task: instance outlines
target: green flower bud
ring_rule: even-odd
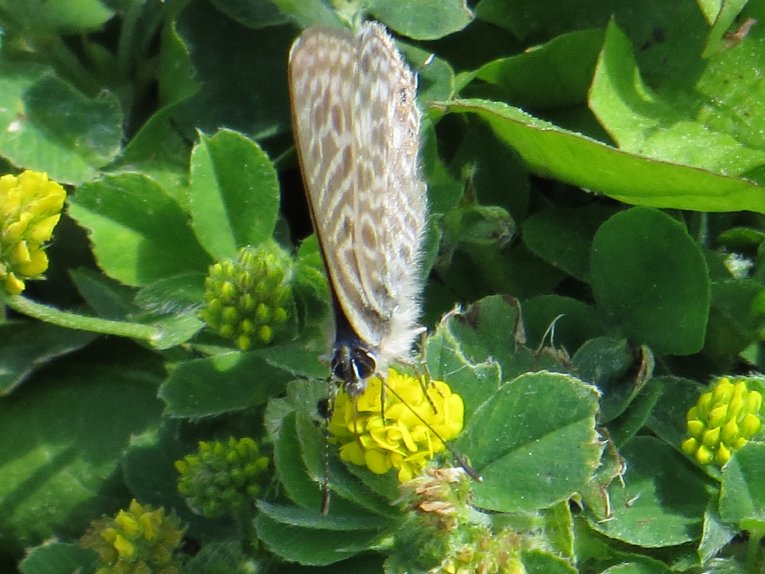
[[[292,275],[292,260],[274,241],[255,246],[241,249],[237,261],[222,261],[211,266],[205,281],[205,305],[200,312],[200,317],[214,331],[225,338],[233,340],[239,349],[246,350],[256,345],[269,344],[279,332],[279,326],[286,323],[294,303],[291,289]]]
[[[133,499],[128,510],[121,510],[113,517],[106,517],[95,520],[80,541],[81,546],[95,551],[99,561],[95,574],[158,572],[165,574],[180,574],[182,566],[181,559],[175,555],[180,546],[185,529],[181,526],[180,521],[174,514],[166,515],[163,508],[155,509],[148,505],[142,505]]]
[[[189,507],[199,514],[209,517],[213,517],[227,511],[235,511],[252,507],[254,501],[261,493],[262,476],[268,465],[268,458],[260,455],[257,443],[251,438],[236,439],[232,437],[225,443],[218,441],[211,442],[201,441],[196,453],[188,455],[174,464],[180,475],[178,490],[185,498]]]
[[[713,388],[700,396],[697,404],[687,412],[687,427],[688,437],[682,444],[683,451],[694,457],[699,464],[710,464],[714,462],[721,466],[726,465],[734,452],[742,447],[760,430],[762,423],[759,411],[762,404],[762,395],[758,391],[749,390],[746,379],[741,379],[733,383],[726,376],[717,380]]]
[[[5,291],[11,294],[20,294],[24,289],[26,279],[39,279],[48,268],[48,260],[44,250],[44,243],[50,240],[54,229],[59,220],[67,192],[57,183],[49,180],[46,174],[32,171],[26,171],[17,176],[10,174],[0,177],[0,282]]]

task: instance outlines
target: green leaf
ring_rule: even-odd
[[[0,396],[11,394],[32,372],[57,358],[82,348],[96,337],[91,333],[60,328],[49,324],[39,322],[11,323],[0,324]]]
[[[545,532],[550,542],[550,546],[559,556],[571,559],[575,556],[574,547],[574,519],[569,501],[563,501],[543,511],[544,524]]]
[[[486,120],[501,140],[516,149],[532,170],[541,175],[555,178],[573,185],[596,191],[622,202],[639,205],[707,211],[729,211],[750,210],[765,214],[765,194],[762,187],[748,180],[711,173],[697,168],[669,163],[618,150],[603,143],[531,116],[521,110],[502,103],[482,100],[455,100],[433,104],[434,109],[444,110],[448,113],[474,113]]]
[[[174,113],[173,122],[189,139],[195,138],[197,131],[212,133],[223,127],[242,132],[256,139],[288,133],[290,129],[289,100],[286,81],[275,81],[286,76],[287,55],[296,32],[292,26],[272,26],[258,30],[250,29],[232,20],[207,3],[201,3],[183,11],[177,21],[177,29],[185,44],[189,46],[196,79],[200,85],[199,91]]]
[[[638,369],[635,365],[635,351],[626,340],[607,337],[598,337],[587,341],[576,353],[571,361],[578,375],[584,380],[598,387],[604,395],[601,402],[601,423],[607,423],[624,412],[633,398],[640,390],[642,381],[635,381],[634,376]]]
[[[287,379],[287,374],[281,369],[271,365],[257,352],[244,353],[238,352],[230,352],[206,358],[188,361],[177,364],[166,381],[161,385],[159,397],[167,403],[166,413],[173,417],[196,418],[218,415],[228,412],[248,408],[265,402],[282,391]]]
[[[699,545],[698,552],[701,563],[706,564],[717,555],[719,555],[723,549],[737,535],[737,531],[731,524],[727,524],[720,518],[718,506],[719,502],[716,498],[711,500],[708,509],[704,516],[703,532]]]
[[[332,27],[342,26],[343,22],[333,10],[322,0],[302,0],[298,2],[294,0],[271,0],[272,3],[279,8],[281,12],[288,14],[301,28],[307,28],[313,25],[327,26]]]
[[[614,216],[602,225],[593,240],[591,258],[592,286],[596,301],[610,323],[622,333],[651,347],[657,355],[672,354],[682,355],[697,352],[703,345],[711,297],[708,272],[701,250],[688,234],[683,225],[662,212],[644,208],[633,208]]]
[[[322,493],[318,483],[309,473],[304,462],[296,421],[297,413],[293,410],[282,419],[274,446],[274,466],[280,482],[290,500],[302,507],[318,514],[322,504]]]
[[[661,394],[651,414],[646,427],[669,445],[674,445],[679,452],[681,443],[687,438],[686,416],[689,409],[696,403],[703,388],[699,383],[686,379],[674,376],[655,377],[651,382],[652,385],[659,385],[661,389]]]
[[[70,271],[70,276],[77,288],[78,292],[90,307],[95,310],[98,316],[109,319],[118,320],[126,320],[135,309],[133,302],[135,292],[133,288],[127,287],[95,270],[82,268]]]
[[[568,31],[603,26],[621,3],[610,0],[589,0],[572,3],[563,3],[552,0],[538,0],[534,2],[521,2],[509,4],[502,0],[481,0],[476,9],[477,16],[481,19],[507,29],[520,39],[553,37]]]
[[[588,92],[599,53],[602,47],[604,35],[602,30],[579,30],[553,38],[550,42],[531,50],[517,55],[491,61],[475,71],[475,78],[491,85],[490,92],[494,99],[512,102],[520,107],[547,108],[577,105],[586,102]]]
[[[579,300],[557,295],[541,295],[524,301],[522,308],[522,315],[529,346],[536,348],[543,345],[560,348],[570,353],[576,352],[585,341],[602,333],[603,329],[600,319],[594,309]]]
[[[55,542],[32,548],[18,566],[21,574],[71,574],[75,572],[86,572],[95,559],[95,555],[92,551],[81,548],[78,544]]]
[[[107,92],[93,99],[87,98],[66,83],[52,76],[44,76],[26,91],[24,98],[29,121],[37,126],[58,148],[69,156],[71,161],[77,158],[94,167],[102,167],[112,160],[119,150],[122,137],[122,113],[117,99]]]
[[[242,573],[257,570],[256,561],[244,552],[241,542],[231,537],[224,540],[218,539],[208,540],[194,556],[183,563],[183,574],[221,574]]]
[[[18,166],[45,172],[53,179],[65,183],[80,183],[93,178],[97,169],[112,160],[118,152],[121,138],[122,113],[116,99],[107,93],[92,99],[85,97],[68,84],[52,76],[43,74],[43,69],[32,66],[17,68],[6,64],[0,68],[0,153]]]
[[[454,95],[455,85],[455,76],[453,68],[446,60],[434,56],[432,52],[404,44],[398,46],[417,75],[417,98],[419,102],[424,102],[447,99]]]
[[[278,2],[263,2],[254,3],[248,0],[212,0],[212,4],[218,9],[239,22],[254,29],[261,29],[266,27],[285,23],[287,19],[285,15],[278,10],[277,6]]]
[[[473,16],[466,4],[465,0],[411,0],[407,2],[391,2],[387,0],[368,0],[366,6],[369,13],[376,19],[384,23],[390,28],[403,35],[418,40],[433,40],[461,30],[471,22]]]
[[[521,376],[503,386],[473,414],[467,427],[455,442],[455,446],[469,457],[471,463],[483,478],[483,482],[473,484],[473,504],[480,508],[496,511],[531,511],[547,507],[566,499],[584,487],[599,463],[602,449],[595,427],[598,395],[596,389],[569,376],[541,371]]]
[[[552,265],[564,271],[580,281],[589,282],[590,264],[590,245],[598,227],[607,216],[611,215],[610,211],[597,209],[592,204],[582,208],[556,208],[540,211],[528,217],[523,224],[523,240],[528,249]]]
[[[526,574],[577,574],[577,569],[573,567],[569,561],[557,555],[537,549],[523,551],[522,556],[522,561]]]
[[[199,245],[190,228],[187,216],[173,200],[167,196],[161,187],[149,178],[136,174],[117,174],[82,186],[70,200],[69,213],[88,230],[99,265],[108,275],[126,284],[136,286],[145,285],[156,280],[188,272],[204,272],[211,261]]]
[[[720,517],[726,522],[738,525],[742,529],[761,533],[765,527],[765,484],[762,479],[765,474],[765,444],[751,442],[734,453],[731,459],[723,471],[720,498]]]
[[[672,570],[658,563],[646,563],[627,562],[611,567],[603,571],[602,574],[670,574]]]
[[[765,323],[765,316],[758,309],[758,303],[765,295],[762,282],[752,279],[732,279],[712,283],[712,302],[703,353],[716,372],[727,372],[734,369],[740,354],[752,341]]]
[[[199,91],[200,85],[195,77],[188,46],[183,42],[174,25],[165,27],[162,32],[162,43],[163,47],[159,64],[159,87],[161,105],[143,124],[134,136],[126,143],[122,155],[116,163],[126,169],[134,169],[139,165],[145,174],[150,175],[170,188],[170,182],[179,187],[188,183],[189,150],[192,142],[181,133],[175,123],[174,115],[183,109],[183,103]]]
[[[194,230],[200,242],[215,261],[236,257],[239,248],[264,242],[273,235],[279,208],[279,186],[275,170],[268,157],[258,145],[240,134],[229,130],[222,130],[211,137],[200,135],[200,143],[194,148],[191,158],[191,208]]]
[[[421,147],[420,156],[423,167],[423,175],[427,178],[428,192],[428,207],[431,215],[442,214],[456,207],[463,194],[464,184],[454,179],[448,171],[443,161],[438,154],[436,133],[433,123],[424,118],[422,126],[423,142]]]
[[[647,423],[662,395],[663,389],[659,378],[652,378],[641,388],[639,393],[630,399],[627,409],[615,420],[610,423],[608,427],[611,440],[619,447],[632,440]]]
[[[26,0],[22,2],[16,2],[10,0],[0,3],[0,7],[9,21],[15,21],[21,28],[29,28],[37,33],[46,32],[62,32],[71,34],[96,29],[106,22],[113,15],[113,11],[100,0]]]
[[[518,317],[513,314],[515,310],[505,304],[498,297],[486,300],[468,310],[469,315],[447,315],[438,326],[434,334],[428,337],[425,355],[430,376],[435,379],[445,381],[453,391],[461,396],[465,405],[465,416],[469,419],[477,407],[483,403],[499,389],[502,379],[502,358],[490,357],[493,347],[486,343],[495,343],[497,349],[509,348],[513,333],[508,327]],[[477,318],[477,332],[462,324]],[[493,322],[485,320],[493,313],[497,313]],[[491,334],[499,334],[503,338],[491,339]]]
[[[637,437],[622,449],[621,453],[628,465],[623,485],[615,481],[610,488],[612,519],[607,521],[590,521],[590,527],[609,537],[634,545],[650,548],[657,548],[680,545],[695,540],[700,536],[702,522],[708,499],[714,489],[712,483],[701,474],[678,453],[661,441],[650,437]]]
[[[663,161],[697,167],[712,172],[738,176],[765,162],[765,149],[761,142],[741,137],[735,125],[736,118],[721,118],[721,114],[730,115],[730,111],[714,108],[726,106],[723,101],[713,107],[710,101],[719,96],[726,100],[724,93],[679,93],[675,90],[665,96],[652,91],[641,79],[630,41],[613,22],[608,28],[605,42],[590,93],[590,106],[597,117],[622,150]],[[725,89],[723,85],[715,83],[706,87],[708,91]],[[744,111],[747,101],[735,102]],[[739,121],[752,122],[751,118],[741,117]],[[753,101],[749,103],[753,110],[757,107]]]
[[[389,496],[387,501],[371,488],[367,486],[367,481],[376,487],[375,479],[382,478],[370,473],[365,473],[374,477],[368,481],[363,478],[363,469],[359,469],[360,472],[352,472],[345,466],[351,466],[340,462],[333,447],[330,447],[331,452],[327,453],[327,438],[322,435],[314,422],[303,412],[298,412],[295,422],[301,449],[301,458],[309,475],[318,482],[328,481],[328,485],[333,494],[330,503],[330,516],[358,516],[369,515],[369,511],[378,515],[377,522],[381,520],[380,516],[393,517],[398,513],[390,504],[390,500],[399,494],[396,488],[392,493],[386,492]],[[319,507],[313,507],[313,512],[317,511]]]
[[[474,190],[478,203],[482,205],[496,205],[505,207],[518,225],[527,218],[530,189],[528,171],[518,155],[502,143],[484,122],[472,121],[467,128],[458,149],[450,163],[450,171],[468,180],[464,183]],[[432,178],[428,177],[429,185],[432,185]]]
[[[380,536],[379,532],[366,530],[342,532],[342,536],[338,536],[336,531],[329,529],[304,528],[299,526],[291,526],[274,520],[261,512],[254,521],[259,539],[275,554],[286,560],[306,565],[322,566],[332,564],[348,558],[359,552],[371,549],[378,544]]]
[[[37,544],[55,532],[64,537],[79,537],[91,519],[103,513],[111,512],[122,504],[125,494],[118,472],[122,451],[129,444],[131,436],[142,432],[156,424],[161,410],[161,403],[155,399],[159,377],[149,369],[156,369],[157,360],[143,350],[129,356],[113,348],[102,365],[80,361],[76,365],[59,363],[55,371],[48,372],[20,391],[0,401],[0,435],[14,438],[5,444],[1,454],[0,499],[4,518],[0,523],[0,539],[5,550],[18,551],[25,546]]]
[[[380,530],[380,520],[378,516],[368,515],[323,516],[317,512],[295,507],[276,505],[261,501],[258,505],[258,509],[267,516],[278,522],[289,525],[315,529],[343,531],[364,530]]]

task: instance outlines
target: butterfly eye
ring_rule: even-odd
[[[346,392],[351,395],[357,395],[364,391],[364,381],[376,373],[376,362],[372,353],[360,347],[350,347],[346,345],[338,346],[333,357],[331,369],[334,376],[339,380],[344,381],[346,388]]]

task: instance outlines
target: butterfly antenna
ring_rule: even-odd
[[[434,413],[438,412],[435,403],[428,392],[428,389],[432,389],[437,390],[437,387],[433,384],[433,380],[431,376],[427,361],[427,332],[424,327],[420,335],[420,355],[421,359],[419,364],[423,366],[423,371],[419,378],[421,387],[425,396],[430,404]],[[419,375],[419,369],[417,369],[417,365],[414,365],[415,370]]]
[[[327,379],[328,391],[328,396],[326,408],[326,412],[322,413],[324,420],[322,426],[322,439],[323,443],[322,447],[323,469],[323,473],[321,485],[322,500],[321,507],[321,513],[324,517],[329,513],[331,493],[329,477],[330,465],[330,446],[329,425],[334,409],[334,395],[336,388],[330,379]]]

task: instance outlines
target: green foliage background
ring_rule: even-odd
[[[10,298],[0,337],[0,569],[28,574],[89,571],[91,557],[74,545],[92,519],[126,507],[131,498],[175,510],[189,525],[188,538],[201,549],[187,561],[187,572],[241,572],[252,566],[292,572],[329,565],[336,572],[408,568],[394,535],[401,522],[395,481],[329,460],[334,503],[329,517],[319,516],[322,446],[314,406],[325,395],[328,295],[316,242],[311,239],[291,135],[286,67],[289,47],[303,27],[350,24],[360,11],[388,26],[419,77],[418,99],[425,115],[422,161],[432,215],[424,321],[430,330],[423,353],[432,376],[446,380],[466,401],[466,428],[455,445],[485,478],[473,487],[473,503],[498,522],[525,526],[546,541],[523,555],[527,572],[760,572],[764,561],[757,543],[765,531],[765,446],[752,440],[723,471],[698,467],[680,451],[687,410],[713,376],[763,370],[762,331],[765,321],[765,0],[658,0],[554,2],[547,0],[414,1],[158,0],[0,1],[0,168],[40,170],[69,187],[68,207],[50,247],[47,281],[31,284],[23,298]],[[206,332],[197,315],[208,265],[273,237],[296,255],[298,315],[293,338],[245,353]],[[197,441],[253,435],[273,458],[273,478],[248,520],[206,520],[194,515],[177,493],[173,461],[194,449]]]

